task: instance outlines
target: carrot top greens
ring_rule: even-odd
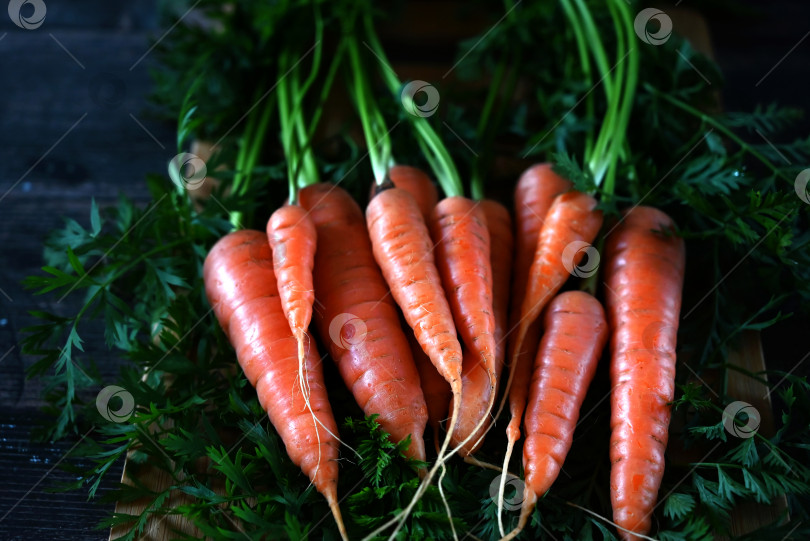
[[[263,229],[270,213],[301,186],[318,178],[339,183],[363,201],[371,180],[381,182],[394,157],[401,163],[431,167],[447,196],[463,194],[462,177],[470,176],[474,199],[487,192],[506,201],[517,175],[504,175],[496,158],[549,161],[581,191],[595,193],[608,210],[636,204],[655,205],[673,217],[687,243],[687,268],[678,356],[689,359],[688,371],[679,365],[672,442],[697,450],[699,462],[667,464],[653,534],[660,539],[706,539],[729,532],[732,508],[740,501],[771,502],[786,494],[790,519],[750,535],[756,539],[810,536],[810,384],[793,373],[749,374],[767,386],[779,420],[776,434],[739,439],[724,428],[723,407],[736,399],[726,390],[728,352],[746,330],[761,330],[810,306],[810,205],[797,176],[810,162],[810,138],[786,142],[783,134],[798,118],[795,111],[768,104],[752,112],[717,112],[717,93],[722,81],[718,67],[675,34],[658,45],[644,41],[632,26],[641,4],[582,0],[464,4],[489,22],[478,35],[460,42],[444,83],[422,76],[441,92],[441,105],[431,117],[414,116],[402,107],[402,81],[393,70],[382,23],[398,20],[365,2],[200,0],[196,6],[212,25],[181,22],[157,46],[162,64],[156,73],[158,103],[178,122],[178,154],[195,138],[213,141],[216,153],[205,161],[211,196],[192,199],[198,186],[175,161],[170,175],[150,175],[146,180],[154,201],[142,208],[125,198],[105,209],[92,204],[85,224],[69,220],[45,242],[43,272],[24,281],[50,307],[31,312],[38,322],[25,330],[24,352],[33,359],[28,376],[42,378],[51,421],[42,436],[55,439],[86,434],[64,463],[77,477],[71,487],[98,498],[99,486],[115,486],[105,500],[145,499],[149,505],[137,516],[113,514],[100,526],[121,525],[136,539],[150,516],[181,515],[206,536],[217,538],[336,538],[328,507],[286,455],[243,375],[234,370],[235,356],[205,301],[201,278],[202,260],[215,241],[237,226]],[[606,374],[599,372],[582,408],[591,412],[576,432],[561,481],[540,502],[527,528],[527,538],[614,539],[608,493],[609,411],[599,400],[609,391]],[[420,484],[401,452],[359,409],[343,386],[329,386],[336,419],[343,419],[340,436],[362,456],[341,462],[339,493],[349,535],[361,538],[405,507]],[[497,473],[451,460],[443,484],[457,530],[485,540],[497,537],[496,505],[490,495]],[[431,487],[404,526],[406,538],[452,538],[438,489]],[[99,389],[115,383],[132,395],[135,408],[125,422],[111,422],[95,407]],[[118,484],[117,471],[126,455],[134,472],[146,464],[167,472],[173,483],[164,489]],[[88,337],[101,325],[107,349],[126,360],[116,380],[103,378],[93,359],[99,353]],[[482,461],[497,462],[504,441],[490,436],[479,453]],[[364,151],[350,135],[357,125],[370,137]],[[168,496],[179,491],[190,497],[189,503],[170,508]],[[360,113],[355,115],[341,91],[348,86]],[[325,362],[326,382],[338,379],[333,367]],[[513,525],[518,513],[502,514]],[[511,100],[513,86],[523,94]]]

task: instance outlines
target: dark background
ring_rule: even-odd
[[[155,60],[149,53],[150,39],[163,35],[155,0],[119,3],[96,0],[48,1],[44,25],[35,30],[19,30],[0,9],[0,202],[0,539],[107,539],[109,532],[93,530],[94,525],[111,511],[112,506],[87,502],[84,493],[53,494],[47,490],[71,478],[58,468],[59,460],[74,442],[32,443],[28,434],[39,418],[41,381],[24,379],[25,370],[34,360],[19,353],[20,329],[35,323],[27,311],[38,308],[68,315],[75,312],[76,304],[46,302],[23,289],[19,281],[41,268],[42,243],[48,232],[61,226],[63,216],[88,224],[91,197],[101,206],[113,204],[121,192],[142,205],[149,200],[144,181],[146,172],[162,172],[174,154],[173,124],[159,121],[149,113],[146,98],[151,88],[148,70]],[[751,109],[758,103],[778,102],[808,109],[808,70],[810,66],[810,4],[804,0],[734,3],[732,9],[704,8],[711,30],[715,56],[726,77],[723,100],[726,110]],[[806,370],[806,321],[793,318],[762,334],[769,368]],[[96,359],[106,380],[113,381],[119,361],[105,350],[100,327],[86,336],[86,354]],[[808,135],[810,124],[806,118],[794,135]],[[120,467],[108,479],[119,479]],[[693,3],[679,2],[681,8]]]

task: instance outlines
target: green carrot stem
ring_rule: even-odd
[[[581,24],[569,1],[561,2],[564,11],[571,25],[577,45],[578,54],[585,80],[589,85],[593,84],[589,50]],[[584,156],[588,156],[592,155],[594,142],[594,135],[593,130],[588,130],[586,136]],[[594,102],[593,93],[589,93],[586,99],[586,118],[593,118],[594,114]]]
[[[409,115],[420,142],[424,140],[423,150],[431,154],[430,158],[426,155],[428,162],[432,164],[432,168],[440,185],[447,196],[456,196],[463,195],[464,191],[459,174],[452,159],[443,142],[426,118],[414,115]],[[375,31],[371,15],[367,12],[364,17],[365,33],[370,47],[382,64],[390,66],[385,52],[380,43]],[[397,96],[401,93],[401,83],[391,68],[381,69],[381,74],[390,91]]]
[[[386,177],[391,154],[391,147],[390,138],[382,116],[377,106],[368,84],[368,78],[363,66],[356,37],[352,35],[346,38],[347,52],[352,70],[352,76],[350,82],[350,87],[360,118],[376,185],[382,185]]]

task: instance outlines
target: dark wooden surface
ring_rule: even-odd
[[[0,539],[107,539],[107,532],[92,530],[99,519],[111,511],[112,506],[87,503],[83,493],[54,494],[47,491],[70,478],[56,466],[75,440],[50,444],[30,443],[29,434],[39,415],[41,382],[24,380],[24,371],[34,360],[19,354],[20,329],[33,323],[28,310],[46,309],[67,314],[76,311],[76,306],[67,301],[59,305],[46,303],[20,287],[21,278],[36,272],[41,265],[42,242],[49,231],[60,226],[64,215],[87,225],[91,197],[101,205],[111,204],[121,192],[141,203],[148,200],[143,178],[147,172],[161,172],[173,154],[172,124],[156,122],[148,113],[146,97],[150,90],[148,68],[153,59],[149,54],[133,68],[150,47],[149,37],[158,33],[155,0],[126,3],[85,0],[58,3],[48,0],[45,24],[35,30],[23,31],[12,24],[3,9],[0,13],[0,142],[0,356],[0,520]],[[759,15],[741,18],[716,9],[708,13],[716,56],[727,77],[723,101],[727,109],[744,108],[773,100],[810,109],[807,90],[810,61],[810,11],[804,0],[781,1],[758,4]],[[807,321],[793,320],[763,334],[768,366],[789,370],[805,359],[807,343],[798,339]],[[106,379],[113,380],[119,360],[105,350],[100,330],[88,336],[86,354],[96,359]],[[759,82],[795,45],[795,49],[764,79]],[[806,121],[796,134],[810,132]],[[117,480],[119,472],[111,472],[109,480]],[[807,366],[799,365],[798,371],[805,374]]]

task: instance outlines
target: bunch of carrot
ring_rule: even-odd
[[[684,265],[683,242],[672,234],[675,224],[659,210],[639,206],[627,210],[604,236],[604,292],[608,314],[596,297],[596,280],[586,277],[582,289],[561,292],[571,277],[599,276],[582,270],[581,261],[598,253],[593,246],[605,221],[595,193],[579,192],[544,163],[527,169],[515,188],[514,230],[510,213],[501,203],[484,199],[480,176],[476,174],[467,198],[451,157],[425,118],[414,118],[412,127],[446,196],[443,200],[426,172],[394,162],[387,126],[374,101],[353,25],[362,25],[376,58],[387,62],[368,18],[350,17],[325,81],[331,84],[340,55],[348,57],[350,90],[363,124],[375,183],[365,212],[339,185],[319,182],[310,142],[318,114],[307,125],[300,104],[319,68],[321,47],[316,47],[310,76],[304,82],[288,54],[279,59],[280,70],[291,75],[277,90],[282,145],[288,158],[289,200],[267,221],[266,232],[239,230],[220,240],[207,257],[204,275],[208,297],[245,373],[292,457],[328,501],[342,534],[346,538],[336,494],[339,435],[330,407],[316,344],[309,332],[311,322],[359,406],[397,442],[410,438],[407,455],[426,462],[423,434],[428,421],[434,432],[437,456],[432,468],[418,471],[423,480],[408,507],[369,536],[393,527],[392,538],[452,454],[473,455],[508,400],[510,416],[503,472],[524,426],[525,496],[518,527],[507,535],[499,518],[500,534],[508,539],[521,532],[537,502],[555,482],[570,447],[582,404],[605,346],[610,341],[612,390],[611,488],[615,524],[626,537],[647,532],[661,479],[674,377],[675,347]],[[601,198],[610,198],[622,141],[611,134],[625,127],[634,88],[634,56],[629,53],[629,68],[612,78],[601,55],[595,55],[611,105],[599,135],[586,157],[597,187],[607,177]],[[592,25],[583,3],[562,2],[584,45]],[[644,334],[652,324],[665,332],[654,351],[644,345]],[[394,91],[401,85],[392,71],[383,71],[384,81]],[[627,7],[610,1],[618,20],[627,22]],[[503,393],[499,410],[494,411],[499,389]],[[504,364],[509,370],[506,382],[501,381]],[[441,444],[439,435],[444,421],[446,434]]]

